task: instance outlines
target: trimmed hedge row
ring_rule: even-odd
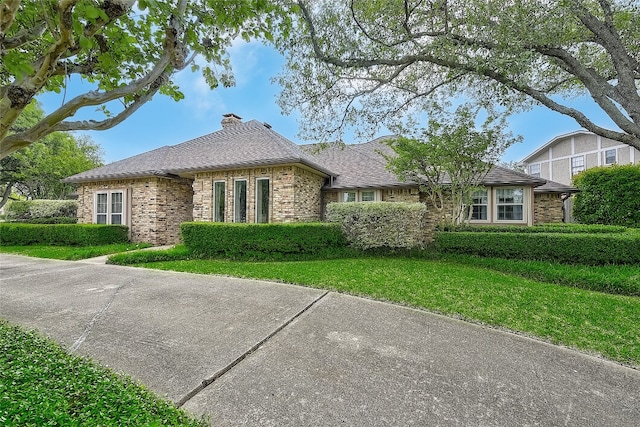
[[[36,244],[58,246],[82,246],[101,245],[128,242],[128,227],[121,225],[74,224],[38,224],[16,223],[0,223],[0,245],[28,246]]]
[[[506,226],[498,225],[494,226],[484,225],[479,226],[475,225],[462,225],[458,226],[453,230],[446,229],[441,231],[470,232],[483,232],[512,233],[585,233],[591,234],[600,233],[624,233],[628,231],[628,227],[611,225],[596,225],[556,223],[545,224],[530,226],[522,226],[510,225]]]
[[[387,202],[349,202],[345,203],[331,203],[327,205],[327,221],[341,224],[342,230],[348,243],[356,249],[365,250],[377,248],[403,249],[424,248],[431,238],[431,229],[428,228],[426,219],[427,209],[425,204],[421,203]]]
[[[199,222],[187,222],[181,224],[181,231],[184,244],[194,255],[199,256],[211,257],[222,256],[230,258],[262,257],[266,255],[311,254],[333,248],[344,248],[346,243],[341,231],[339,224],[316,223],[258,224],[217,223]]]
[[[574,234],[558,233],[501,233],[489,232],[485,233],[469,232],[437,232],[435,238],[435,246],[438,251],[442,252],[477,255],[479,256],[518,259],[539,260],[572,264],[600,265],[611,264],[631,264],[640,263],[640,233],[606,233],[594,234],[578,233]]]

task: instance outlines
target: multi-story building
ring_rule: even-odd
[[[567,185],[571,185],[573,176],[582,171],[593,167],[617,164],[635,164],[640,163],[640,151],[630,146],[617,141],[602,137],[585,130],[579,130],[570,133],[558,136],[543,145],[525,158],[521,162],[526,168],[526,172],[531,175]]]

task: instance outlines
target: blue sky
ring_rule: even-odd
[[[175,76],[186,98],[177,103],[167,96],[157,95],[121,124],[109,130],[87,133],[104,149],[104,162],[109,163],[166,145],[174,145],[220,129],[221,114],[234,113],[246,120],[254,119],[271,124],[274,130],[297,143],[314,142],[301,140],[297,135],[299,127],[299,114],[284,116],[276,103],[276,97],[281,89],[270,81],[282,68],[284,59],[271,48],[256,42],[249,43],[238,42],[231,48],[230,53],[236,81],[236,87],[210,90],[200,74],[186,70]],[[513,116],[509,120],[511,132],[523,136],[523,142],[511,147],[503,157],[503,161],[518,161],[540,146],[556,136],[580,129],[579,125],[572,119],[540,107],[527,112]],[[587,100],[583,98],[572,101],[573,105],[592,112],[598,123],[612,128],[610,120]],[[48,94],[38,98],[47,114],[62,103],[62,94]],[[92,88],[89,84],[76,80],[69,83],[66,95],[67,100],[79,93],[83,93]],[[80,118],[91,118],[92,111],[87,111]],[[381,130],[380,135],[389,133]]]

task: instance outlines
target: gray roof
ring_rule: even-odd
[[[272,165],[298,163],[303,164],[327,175],[331,175],[330,171],[297,145],[260,122],[253,120],[248,122],[234,124],[223,129],[173,146],[167,146],[68,177],[63,181],[70,183],[152,176],[188,175],[200,171],[220,170]]]
[[[576,193],[580,191],[576,188],[560,183],[555,182],[553,181],[547,180],[545,184],[541,186],[534,188],[534,193]]]

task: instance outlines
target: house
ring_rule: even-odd
[[[626,144],[596,135],[585,130],[580,130],[558,136],[543,145],[521,161],[530,175],[539,177],[567,185],[571,185],[572,177],[576,174],[586,169],[599,166],[606,166],[614,164],[635,164],[640,163],[640,151]]]
[[[389,149],[382,138],[365,143],[317,150],[315,145],[297,145],[276,132],[267,124],[254,120],[246,122],[234,114],[225,114],[221,130],[174,146],[166,146],[66,178],[63,182],[76,184],[78,188],[78,218],[80,223],[125,224],[129,226],[132,241],[156,244],[171,244],[180,240],[180,223],[187,221],[212,221],[246,223],[288,222],[322,220],[327,203],[346,201],[421,201],[425,198],[415,183],[402,182],[386,169],[386,162],[379,151]],[[556,222],[562,219],[561,193],[571,191],[570,187],[496,166],[484,179],[485,189],[475,194],[472,222],[480,224],[512,224],[529,225],[540,222]]]

